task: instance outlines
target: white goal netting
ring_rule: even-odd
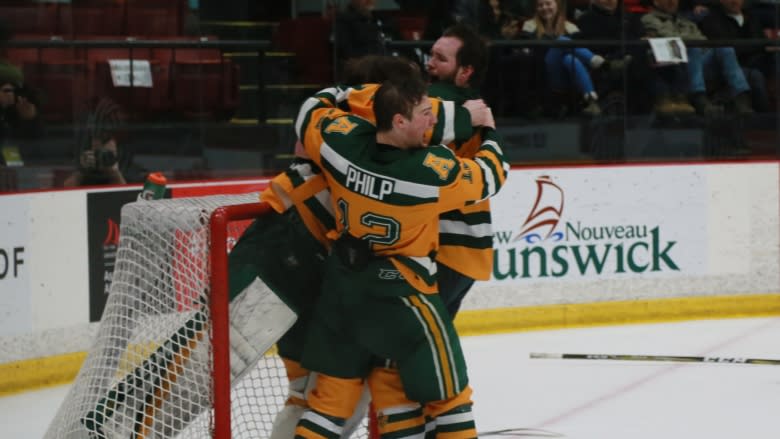
[[[209,216],[219,206],[257,202],[257,194],[233,196],[215,196],[129,203],[122,210],[119,245],[109,295],[96,338],[76,379],[46,434],[45,439],[124,438],[212,438],[212,359],[210,342],[209,281]],[[230,304],[231,338],[231,425],[233,438],[263,438],[269,436],[274,417],[286,399],[287,381],[281,359],[264,351],[294,322],[294,315],[258,280]],[[246,222],[227,234],[234,240],[246,226]],[[364,428],[358,435],[365,436]]]

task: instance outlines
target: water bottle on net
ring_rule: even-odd
[[[148,175],[142,190],[139,194],[138,199],[141,200],[154,200],[163,198],[165,193],[167,181],[166,177],[161,172],[155,172]]]

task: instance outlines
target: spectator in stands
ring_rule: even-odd
[[[125,177],[119,165],[124,162],[118,146],[117,133],[124,118],[119,107],[111,101],[104,98],[96,101],[86,115],[77,140],[78,154],[77,170],[63,182],[63,187],[70,187],[100,185],[111,185],[126,184]]]
[[[706,80],[721,79],[729,86],[736,112],[744,114],[753,112],[750,100],[750,88],[738,62],[734,48],[730,47],[707,48],[686,47],[688,60],[687,66],[688,84],[691,104],[700,115],[711,115],[720,111],[712,103],[707,95]],[[679,37],[685,40],[707,40],[696,24],[678,14],[678,0],[653,0],[653,9],[641,18],[646,31],[646,36],[652,38]],[[678,75],[673,81],[679,87],[681,80]],[[671,104],[681,104],[679,98]]]
[[[390,19],[381,18],[374,13],[375,0],[350,0],[345,10],[338,15],[335,22],[334,28],[336,55],[339,61],[339,73],[344,62],[350,59],[366,55],[380,55],[389,54],[386,48],[386,42],[398,37],[397,25]]]
[[[3,151],[0,155],[0,164],[20,164],[23,157],[24,142],[39,136],[41,132],[40,120],[34,98],[23,85],[23,76],[21,71],[16,67],[8,63],[0,61],[0,147]]]
[[[708,15],[711,7],[716,4],[718,0],[679,0],[679,13],[684,17],[698,24],[700,21]]]
[[[532,64],[530,57],[520,47],[505,47],[492,45],[488,47],[490,54],[486,80],[483,89],[483,94],[486,100],[493,109],[495,115],[514,115],[521,112],[521,106],[530,102],[528,90],[528,83],[532,79],[533,69],[529,68]],[[520,18],[508,9],[508,0],[482,0],[478,31],[483,37],[493,41],[500,40],[516,40],[520,35]]]
[[[102,138],[96,137],[91,140],[89,148],[82,152],[79,156],[79,169],[68,177],[63,184],[64,187],[90,186],[97,185],[110,185],[127,184],[124,176],[120,170],[118,157],[119,153],[115,137]]]
[[[495,12],[491,10],[500,8],[502,12],[518,17],[524,14],[525,2],[534,0],[503,0],[499,1],[489,0],[432,0],[427,14],[428,18],[423,36],[424,40],[437,40],[445,30],[457,23],[463,23],[480,31],[483,35],[490,36],[490,31],[482,31],[486,20],[491,20],[490,16]]]
[[[550,86],[554,92],[561,93],[570,89],[572,82],[583,99],[585,105],[582,111],[584,115],[593,116],[599,115],[601,111],[598,101],[598,96],[591,80],[589,69],[597,69],[604,64],[605,59],[585,48],[567,48],[551,47],[545,52],[544,59],[545,69]],[[579,32],[578,26],[567,20],[560,0],[537,0],[535,16],[523,23],[522,32],[526,38],[569,41],[572,35]]]
[[[713,40],[764,39],[766,38],[760,24],[756,18],[744,12],[744,0],[720,0],[719,4],[710,7],[709,12],[698,24],[702,32],[708,39]],[[769,104],[766,86],[766,75],[776,76],[776,69],[778,65],[775,61],[775,57],[770,55],[763,46],[753,46],[735,48],[740,65],[751,89],[752,102],[754,109],[764,112],[768,110]]]
[[[641,22],[640,16],[626,11],[620,0],[593,0],[589,9],[582,13],[576,22],[580,31],[574,38],[586,40],[632,41],[640,39],[644,34]],[[606,59],[606,67],[600,75],[606,88],[602,90],[597,86],[603,94],[613,92],[622,93],[627,83],[636,84],[642,83],[646,77],[648,65],[644,62],[646,49],[636,46],[622,46],[620,47],[605,47],[591,48],[592,51]],[[645,94],[629,90],[626,99]]]
[[[481,4],[481,0],[455,0],[453,3],[453,7],[452,12],[456,22],[465,24],[473,28],[477,28],[480,15]]]
[[[520,33],[520,23],[517,16],[510,12],[505,5],[506,1],[498,0],[482,0],[481,5],[477,29],[481,35],[489,39],[494,40],[500,39],[509,40],[516,39]]]

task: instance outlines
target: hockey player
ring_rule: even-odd
[[[296,437],[339,437],[362,391],[364,376],[368,379],[382,435],[403,436],[422,435],[426,429],[421,402],[436,423],[437,430],[451,432],[458,437],[477,437],[471,413],[471,392],[457,335],[436,290],[436,265],[433,259],[438,246],[438,214],[494,195],[502,185],[509,170],[490,129],[473,160],[460,159],[444,146],[424,148],[423,133],[434,123],[424,84],[420,78],[407,78],[403,83],[385,82],[373,98],[376,127],[363,119],[326,106],[317,98],[305,102],[295,126],[307,153],[323,170],[334,200],[340,234],[326,263],[326,275],[318,307],[308,336],[302,364],[321,373],[309,399],[309,407],[297,426]],[[374,368],[374,357],[394,359],[398,369]]]
[[[229,263],[231,297],[235,296],[258,276],[298,314],[298,321],[279,341],[277,345],[285,365],[290,383],[290,394],[284,410],[277,416],[272,437],[289,437],[297,419],[305,406],[306,386],[312,382],[306,369],[301,368],[299,363],[305,330],[322,281],[319,269],[330,245],[326,232],[335,227],[327,189],[317,167],[307,160],[297,160],[289,169],[275,178],[268,189],[262,195],[262,200],[270,203],[277,213],[260,218],[247,229],[231,253]],[[472,124],[481,124],[487,113],[483,102],[466,103],[465,108],[455,107],[450,103],[431,100],[438,122],[426,135],[430,142],[436,143],[469,138]],[[406,77],[417,74],[412,64],[392,57],[375,57],[363,61],[352,77],[356,80],[382,80],[378,72],[393,77]],[[332,95],[325,93],[317,97],[330,105],[370,113],[370,103],[377,85],[340,89]]]
[[[438,278],[440,294],[453,319],[460,308],[463,299],[476,280],[489,280],[493,269],[493,239],[489,199],[442,214],[440,218],[440,247],[436,257],[438,265]],[[429,95],[460,104],[469,100],[480,98],[478,90],[485,75],[488,63],[488,51],[485,43],[476,31],[463,24],[457,24],[447,29],[433,45],[427,67],[433,81],[429,88]],[[477,129],[467,141],[455,141],[448,145],[458,157],[473,158],[483,140],[482,131]]]

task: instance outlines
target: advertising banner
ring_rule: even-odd
[[[491,201],[493,209],[495,262],[492,283],[505,284],[569,280],[685,276],[707,274],[708,243],[707,238],[708,191],[706,167],[624,167],[612,168],[532,169],[513,173],[500,193]]]
[[[2,209],[2,227],[0,227],[0,335],[14,335],[29,332],[32,327],[29,268],[29,257],[27,245],[29,213],[29,206],[28,201],[25,197],[11,196],[3,198]]]
[[[89,285],[89,316],[91,322],[99,321],[105,305],[113,273],[119,239],[121,208],[126,204],[137,200],[139,190],[122,190],[86,193],[87,201],[87,218]]]

